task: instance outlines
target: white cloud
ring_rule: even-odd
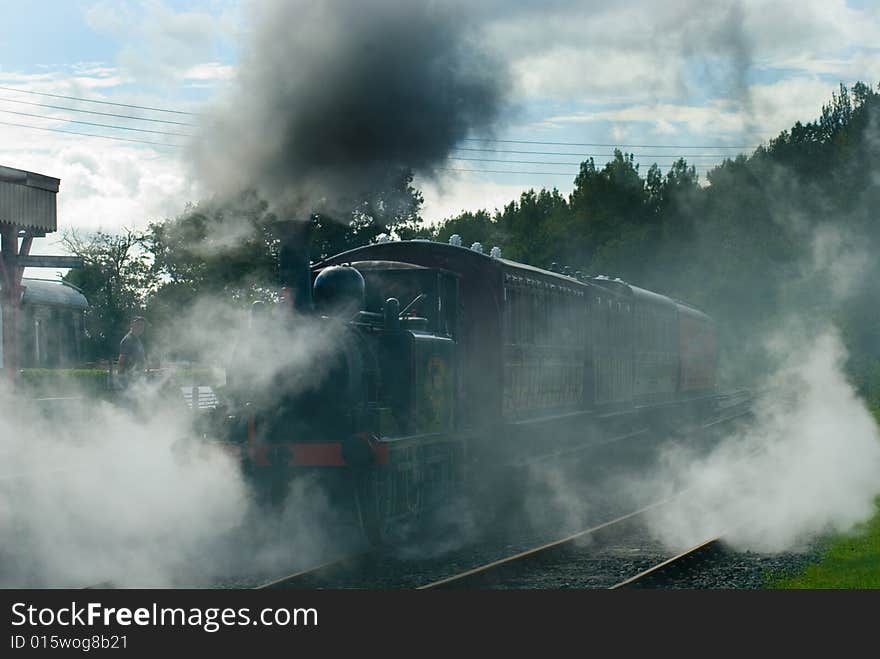
[[[487,41],[511,61],[520,92],[528,96],[594,102],[628,102],[641,103],[682,100],[707,94],[736,98],[756,72],[787,69],[800,76],[826,74],[851,79],[874,79],[880,40],[880,21],[875,10],[849,8],[844,0],[748,0],[707,3],[696,0],[672,0],[662,3],[622,1],[615,4],[562,0],[544,3],[527,0],[505,10],[505,3],[492,5],[498,15],[486,15]]]
[[[228,75],[204,75],[212,65],[204,63],[214,61],[219,50],[237,34],[237,5],[228,3],[206,3],[202,7],[180,12],[157,0],[142,2],[101,2],[91,7],[86,14],[86,21],[92,29],[116,38],[122,44],[118,57],[120,69],[140,83],[163,85],[176,84],[200,71],[199,80],[227,79]]]
[[[181,213],[187,201],[198,201],[199,192],[188,176],[176,153],[152,148],[121,144],[92,138],[51,134],[0,125],[0,143],[22,145],[14,149],[4,148],[3,165],[41,173],[61,179],[58,201],[58,230],[75,229],[87,231],[96,229],[115,230],[121,227],[144,228],[147,223]]]
[[[817,78],[787,78],[773,83],[753,85],[748,88],[750,102],[748,107],[744,108],[726,99],[715,99],[701,105],[666,103],[632,105],[611,109],[601,109],[548,117],[544,120],[544,124],[555,125],[612,121],[618,134],[625,135],[620,124],[643,123],[650,125],[656,134],[667,134],[678,132],[714,138],[744,136],[753,142],[767,140],[793,125],[796,121],[807,122],[818,116],[823,103],[827,103],[837,86]]]
[[[805,123],[818,117],[821,111],[821,106],[829,101],[832,93],[838,90],[838,83],[831,84],[818,78],[788,78],[769,84],[755,85],[751,88],[752,110],[759,124],[765,126],[775,134],[781,130],[789,128],[797,121]],[[855,78],[848,82],[856,82]]]
[[[181,77],[188,81],[226,81],[232,79],[235,74],[235,67],[217,62],[209,62],[192,66],[182,72]]]
[[[530,187],[543,187],[524,178],[522,183],[500,183],[487,179],[485,175],[470,173],[450,173],[435,181],[415,181],[416,185],[422,190],[425,201],[422,214],[428,223],[433,224],[443,219],[457,215],[464,211],[476,211],[485,209],[491,212],[519,198],[520,194]]]
[[[14,84],[23,87],[34,88],[41,84],[46,82],[55,84],[56,74],[47,72],[45,73],[25,73],[10,71],[4,71],[0,70],[0,80],[5,84]]]
[[[715,101],[702,106],[669,104],[643,105],[634,105],[612,110],[603,110],[550,117],[545,121],[556,124],[608,121],[621,123],[640,122],[652,124],[660,131],[669,132],[670,127],[679,124],[685,125],[688,130],[697,133],[713,132],[713,134],[738,133],[744,129],[744,117],[742,112],[732,109],[726,102]]]
[[[589,49],[569,47],[557,47],[514,62],[513,71],[519,86],[519,93],[528,97],[548,97],[579,98],[587,101],[622,102],[641,99],[652,96],[670,96],[675,94],[679,85],[673,69],[659,70],[653,63],[637,53],[623,51],[600,54]]]

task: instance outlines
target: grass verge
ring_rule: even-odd
[[[876,500],[877,510],[873,518],[855,528],[851,533],[836,536],[831,540],[821,563],[809,566],[799,575],[768,575],[768,587],[776,589],[867,589],[880,588],[880,498]]]

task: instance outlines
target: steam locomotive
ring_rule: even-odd
[[[313,264],[308,261],[309,223],[288,223],[280,233],[280,270],[288,304],[320,324],[337,327],[337,346],[320,384],[262,407],[239,390],[237,437],[246,469],[256,480],[280,492],[295,475],[316,472],[354,504],[369,539],[381,543],[396,526],[451,498],[495,468],[571,451],[596,440],[597,433],[648,420],[658,423],[711,412],[716,396],[716,350],[714,321],[692,306],[615,279],[534,267],[502,258],[497,248],[485,255],[479,243],[466,248],[455,235],[448,244],[422,240],[381,242],[354,249]]]

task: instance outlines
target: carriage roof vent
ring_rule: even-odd
[[[490,256],[493,258],[500,258],[501,256],[501,248],[497,246],[493,246],[490,252]]]
[[[390,238],[387,234],[383,234],[379,236],[378,241],[379,244],[390,242]]]
[[[481,254],[483,253],[483,247],[481,243],[479,242],[474,242],[471,246],[471,250]]]
[[[458,234],[453,234],[449,239],[449,245],[460,247],[462,244],[462,237]]]

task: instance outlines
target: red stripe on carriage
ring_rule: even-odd
[[[290,464],[300,466],[345,466],[345,461],[342,454],[342,444],[338,442],[312,442],[308,443],[296,443],[292,444],[291,449],[292,455]]]

